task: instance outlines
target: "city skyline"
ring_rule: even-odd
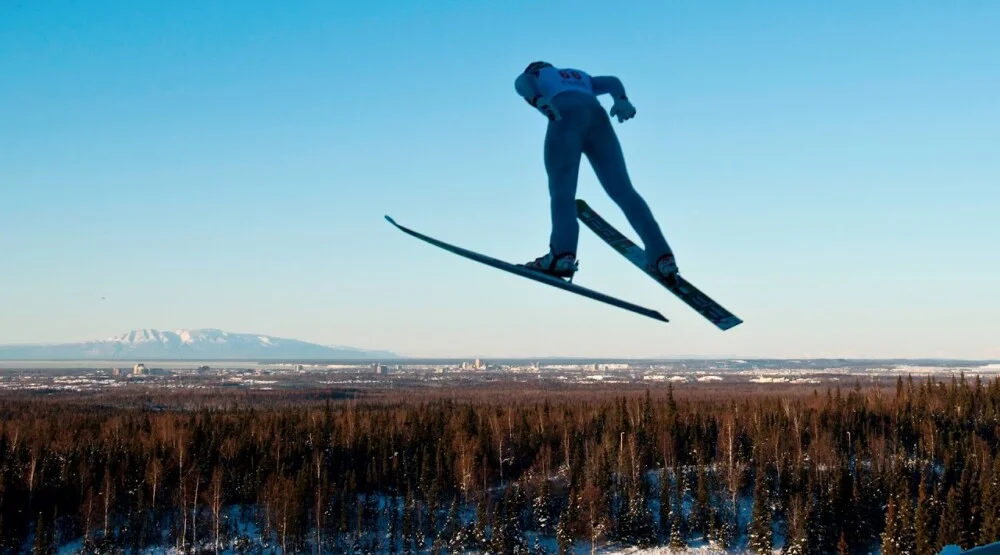
[[[464,361],[474,367],[492,361],[585,361],[589,360],[604,361],[697,360],[708,361],[779,360],[784,361],[807,360],[837,360],[917,361],[922,360],[984,362],[989,363],[1000,362],[1000,357],[907,357],[903,356],[843,357],[748,356],[737,354],[711,356],[694,353],[682,353],[658,356],[590,355],[566,353],[506,354],[485,357],[482,353],[454,353],[446,355],[420,354],[401,352],[387,348],[305,342],[295,338],[212,329],[192,329],[160,330],[144,328],[109,337],[77,342],[24,343],[18,344],[0,343],[0,363],[26,362],[36,366],[47,361],[66,361],[70,362],[139,360],[162,361],[184,364],[200,361],[230,362],[256,360],[268,361],[299,360],[374,362],[383,361],[387,364],[418,361]],[[101,356],[94,346],[125,342],[130,344],[136,336],[140,339],[130,347],[142,347],[144,343],[165,343],[169,340],[159,338],[160,334],[201,335],[211,334],[204,339],[218,343],[221,335],[230,336],[238,343],[249,338],[259,339],[261,343],[276,346],[287,344],[301,344],[306,350],[298,355],[269,356],[259,351],[248,351],[227,356],[195,356],[189,353],[177,357],[178,352],[162,351],[150,357],[148,351],[119,351],[114,357]],[[42,353],[28,357],[11,355],[9,349],[18,347],[40,348]],[[93,352],[81,358],[76,351],[54,351],[50,349],[64,349],[76,346]],[[311,348],[329,348],[327,358],[318,354]],[[45,353],[60,353],[48,358]]]

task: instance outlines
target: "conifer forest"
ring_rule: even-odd
[[[610,387],[519,395],[516,391],[352,394],[330,390],[264,394],[223,393],[187,398],[154,394],[80,399],[25,395],[0,397],[0,553],[54,553],[65,545],[83,553],[143,553],[158,547],[177,553],[577,553],[634,547],[688,548],[707,546],[736,553],[841,554],[932,555],[948,544],[970,547],[1000,540],[1000,380],[958,376],[940,378],[899,376],[879,385],[853,383],[749,395],[736,391],[697,394],[668,384],[621,390]]]

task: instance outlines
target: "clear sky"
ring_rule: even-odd
[[[0,343],[99,339],[136,328],[216,328],[433,356],[543,356],[1000,357],[1000,39],[1000,2],[733,2],[451,1],[145,2],[8,0],[0,3]],[[615,123],[634,183],[650,204],[674,249],[683,274],[746,321],[721,333],[582,228],[577,283],[662,311],[672,322],[664,324],[465,260],[404,235],[383,220],[383,215],[446,241],[517,263],[542,255],[548,246],[548,197],[541,152],[546,121],[514,94],[513,80],[528,63],[539,59],[621,77],[638,113],[631,122]],[[635,235],[583,161],[578,194],[634,239]]]

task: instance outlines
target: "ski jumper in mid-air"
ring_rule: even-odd
[[[579,267],[576,256],[579,234],[575,200],[581,156],[586,155],[600,183],[609,196],[619,207],[644,244],[649,270],[670,277],[678,273],[674,256],[647,204],[634,188],[628,174],[620,145],[609,118],[598,99],[599,95],[610,94],[615,101],[609,115],[617,117],[620,123],[633,117],[636,111],[626,95],[621,80],[612,76],[592,76],[578,69],[553,67],[550,63],[538,61],[530,64],[514,81],[517,93],[549,119],[544,142],[544,159],[550,195],[552,228],[548,253],[522,266],[561,278],[572,278]]]

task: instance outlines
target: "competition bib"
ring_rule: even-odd
[[[547,67],[542,69],[539,73],[538,78],[539,87],[544,95],[549,98],[553,98],[560,93],[568,91],[576,91],[593,94],[593,92],[590,75],[583,71],[569,68],[558,69],[558,68]]]

